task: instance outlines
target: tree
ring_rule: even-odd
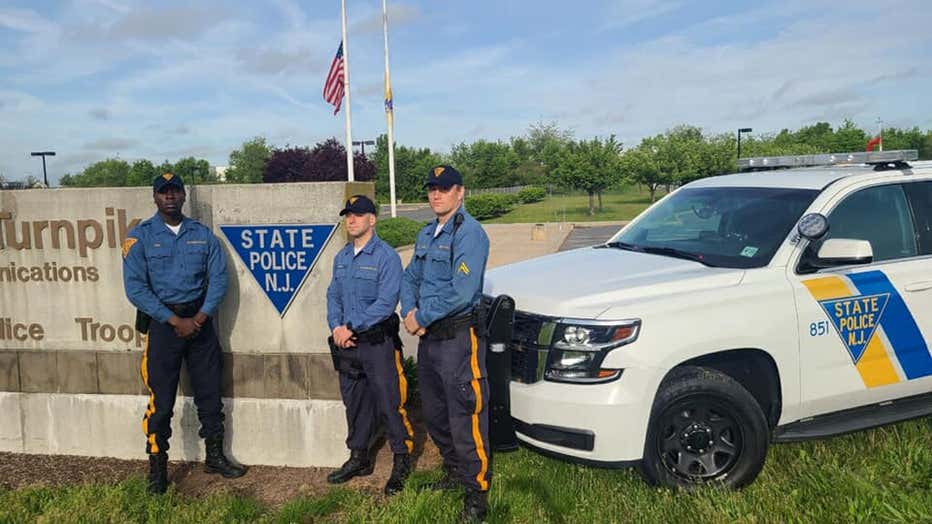
[[[558,182],[553,175],[553,171],[565,146],[573,140],[573,133],[569,130],[560,129],[555,122],[545,123],[540,121],[528,127],[528,143],[531,154],[530,158],[542,167],[542,179],[550,184]]]
[[[571,142],[565,147],[557,162],[553,173],[564,187],[586,191],[589,197],[589,216],[595,215],[596,209],[595,200],[598,195],[599,211],[602,211],[601,193],[606,189],[617,185],[622,179],[622,174],[620,158],[621,146],[613,135],[604,141],[597,137],[588,141]]]
[[[174,164],[172,172],[176,175],[181,176],[185,183],[190,185],[203,184],[212,184],[218,182],[216,174],[211,172],[209,161],[202,159],[197,159],[193,157],[187,157],[181,159]]]
[[[661,186],[669,183],[667,176],[661,172],[657,164],[654,151],[649,139],[645,139],[637,148],[628,150],[622,155],[621,162],[622,170],[626,177],[646,187],[650,194],[650,202],[654,202],[657,189]]]
[[[520,160],[508,143],[478,140],[470,144],[463,143],[453,146],[450,156],[450,162],[462,173],[466,187],[481,188],[508,187],[523,183],[518,171]]]
[[[150,160],[142,159],[133,163],[127,178],[127,185],[132,186],[146,186],[152,184],[154,178],[159,174]]]
[[[43,187],[42,182],[36,177],[32,175],[27,175],[25,178],[23,183],[25,188],[30,188]]]
[[[116,158],[112,158],[93,163],[84,169],[81,173],[74,175],[62,177],[60,182],[62,186],[85,187],[121,187],[126,185],[127,178],[130,171],[130,166],[126,161]]]
[[[283,149],[275,149],[267,161],[263,178],[263,182],[333,181],[344,181],[348,179],[346,163],[346,149],[334,137],[315,145],[314,149],[296,147]],[[368,181],[374,179],[376,172],[375,165],[363,154],[354,154],[354,179],[358,181]]]
[[[834,134],[834,142],[832,150],[827,152],[849,152],[864,151],[866,145],[869,140],[867,133],[859,128],[850,120],[847,118]]]
[[[310,156],[310,149],[306,147],[301,148],[297,147],[286,147],[286,148],[273,150],[265,166],[263,177],[263,182],[270,183],[276,183],[304,181],[304,166],[309,162]]]
[[[272,152],[264,137],[256,137],[243,143],[239,149],[232,151],[229,157],[230,166],[226,173],[226,181],[230,183],[257,183],[262,182],[266,163],[271,156]]]
[[[396,198],[403,201],[413,202],[426,200],[426,193],[423,187],[423,183],[431,169],[437,165],[444,163],[444,159],[441,155],[434,153],[428,148],[413,148],[396,144],[394,152],[395,162]],[[378,137],[373,159],[377,171],[376,184],[376,193],[384,202],[390,196],[389,181],[387,135],[383,134]]]

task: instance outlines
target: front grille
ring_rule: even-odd
[[[546,366],[549,346],[554,324],[551,318],[523,312],[516,310],[512,337],[511,354],[511,380],[523,383],[532,383],[542,380]]]

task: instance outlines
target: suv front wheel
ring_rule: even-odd
[[[763,412],[756,400],[742,385],[729,376],[712,368],[684,366],[672,371],[663,381],[653,405],[643,459],[639,469],[648,482],[672,487],[691,488],[705,484],[715,484],[731,488],[740,488],[752,482],[763,468],[769,441],[769,429]]]

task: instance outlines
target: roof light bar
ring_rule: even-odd
[[[894,151],[872,152],[858,152],[806,155],[790,156],[756,157],[750,157],[738,159],[738,165],[740,170],[768,168],[782,168],[850,164],[880,164],[896,162],[905,162],[918,159],[918,150],[895,150]]]

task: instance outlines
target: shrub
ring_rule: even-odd
[[[390,218],[380,219],[377,224],[377,233],[386,243],[395,248],[406,245],[414,244],[418,233],[424,226],[424,224],[406,217]]]
[[[546,190],[541,187],[531,186],[533,187],[528,187],[521,190],[517,193],[517,197],[520,203],[525,204],[541,201],[546,197]]]
[[[496,217],[504,214],[511,210],[518,201],[518,196],[511,194],[502,194],[488,193],[467,197],[465,201],[466,211],[478,220],[483,220]]]

